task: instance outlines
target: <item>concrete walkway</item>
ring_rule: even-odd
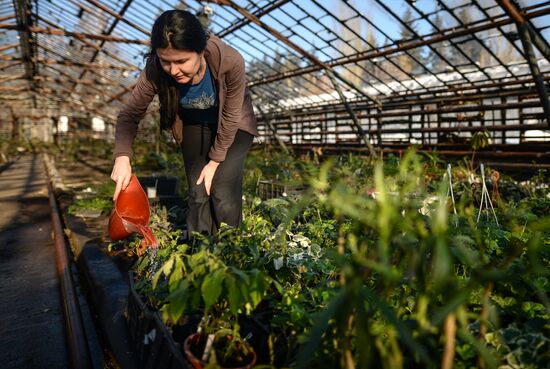
[[[55,250],[51,235],[51,216],[43,164],[39,156],[30,154],[22,157],[0,174],[0,309],[2,316],[0,323],[0,361],[2,368],[69,368],[62,307],[55,262]]]

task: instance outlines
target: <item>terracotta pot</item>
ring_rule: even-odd
[[[191,347],[199,345],[204,347],[206,338],[203,334],[196,333],[187,337],[184,342],[183,347],[186,358],[189,362],[193,369],[203,369],[208,363],[196,357],[194,353],[192,352]],[[236,367],[219,367],[222,369],[249,369],[253,367],[256,362],[256,355],[252,348],[250,348],[249,359],[249,363],[242,366]],[[205,349],[201,346],[201,350]]]
[[[121,191],[114,205],[109,221],[109,235],[112,240],[120,240],[125,238],[136,232],[143,235],[147,244],[156,247],[157,243],[156,239],[148,226],[149,222],[150,212],[149,201],[136,176],[132,175],[131,179],[127,188]]]

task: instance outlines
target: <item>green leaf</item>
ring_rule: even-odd
[[[441,307],[433,313],[432,324],[436,326],[440,326],[443,322],[447,316],[449,314],[454,311],[460,306],[466,304],[469,300],[473,289],[473,285],[471,284],[457,291],[445,305]]]
[[[169,290],[172,291],[176,288],[181,280],[182,280],[184,272],[184,265],[182,259],[176,254],[174,266],[174,269],[170,276],[169,281]]]
[[[363,291],[369,301],[373,304],[378,307],[381,313],[385,318],[390,323],[395,327],[404,344],[408,346],[412,352],[415,352],[424,363],[430,366],[434,365],[432,359],[424,347],[415,340],[411,332],[401,320],[399,320],[395,313],[387,303],[382,300],[372,291],[367,288],[363,288]]]
[[[175,256],[171,256],[166,262],[155,274],[153,278],[152,283],[153,289],[155,289],[158,283],[159,277],[163,274],[167,276],[169,276],[172,270],[172,269],[174,262]]]
[[[304,346],[300,348],[295,367],[299,369],[304,368],[308,368],[311,360],[318,350],[324,332],[328,329],[329,323],[338,312],[340,312],[350,305],[350,298],[352,295],[347,288],[343,288],[331,301],[327,308],[318,315],[308,335],[308,339]]]
[[[495,369],[497,366],[497,361],[495,357],[494,352],[492,352],[475,337],[466,329],[462,328],[457,331],[458,337],[465,341],[475,348],[481,355],[486,364],[487,369]]]
[[[222,291],[222,284],[225,272],[225,269],[218,269],[209,274],[205,277],[201,287],[202,296],[206,306],[204,307],[207,309],[217,301]]]
[[[240,309],[244,304],[240,290],[237,281],[233,275],[229,274],[224,281],[226,287],[228,291],[228,296],[229,308],[232,314],[237,315]]]
[[[258,270],[254,270],[250,272],[249,292],[249,298],[253,308],[255,308],[260,302],[264,296],[267,290],[268,285],[263,274]]]
[[[168,303],[166,307],[167,313],[174,323],[177,323],[183,314],[184,313],[188,298],[188,285],[187,281],[183,281],[180,285],[179,288],[169,295],[167,299]]]

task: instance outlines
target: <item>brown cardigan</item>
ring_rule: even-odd
[[[258,135],[251,99],[246,84],[244,60],[238,52],[215,36],[210,34],[205,51],[205,58],[209,66],[216,85],[219,99],[219,110],[218,127],[215,140],[209,152],[209,159],[219,162],[224,161],[228,150],[234,140],[236,132],[240,129],[253,135]],[[114,158],[125,155],[132,158],[132,144],[137,132],[139,123],[146,113],[148,106],[158,91],[157,86],[147,78],[146,67],[141,73],[129,99],[118,114],[115,137]],[[176,118],[172,126],[172,133],[179,145],[183,143],[183,124],[180,117],[181,114],[176,114]],[[154,62],[153,58],[149,58],[147,64]]]

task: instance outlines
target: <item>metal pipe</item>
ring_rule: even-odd
[[[58,207],[54,195],[52,186],[48,175],[47,184],[50,204],[52,211],[52,225],[54,233],[56,253],[56,258],[57,272],[60,283],[61,295],[62,293],[67,337],[69,347],[71,363],[74,369],[92,368],[92,363],[81,314],[77,296],[73,282],[72,277],[64,234]],[[47,172],[46,162],[44,162]]]

